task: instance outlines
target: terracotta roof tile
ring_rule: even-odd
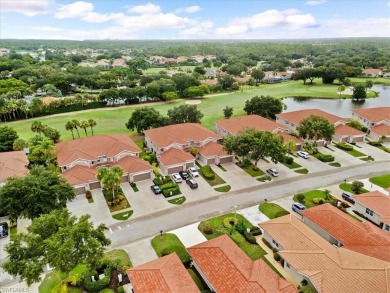
[[[302,143],[304,142],[300,139],[285,132],[281,131],[279,132],[277,132],[276,135],[278,135],[282,137],[284,142],[286,143],[287,142],[291,140],[295,141],[295,143]]]
[[[177,293],[181,292],[196,293],[200,292],[192,279],[176,254],[175,252],[171,254],[127,270],[127,273],[132,284],[135,293]]]
[[[382,217],[386,217],[390,216],[390,197],[385,195],[382,193],[378,191],[373,191],[371,192],[370,192],[353,196],[355,202],[362,204],[364,206],[369,208],[378,214]]]
[[[67,180],[69,184],[73,186],[78,185],[89,183],[91,181],[97,181],[96,176],[97,172],[95,168],[90,168],[85,166],[77,165],[72,168],[60,174],[63,177]]]
[[[117,162],[113,163],[113,165],[117,165],[121,167],[126,172],[130,174],[137,173],[145,171],[149,171],[153,170],[153,169],[152,165],[148,162],[144,160],[134,156],[126,156]]]
[[[383,136],[381,135],[389,136],[390,134],[390,126],[386,124],[380,124],[371,128],[370,131],[378,135]]]
[[[365,133],[361,131],[351,127],[347,125],[341,124],[340,124],[335,127],[335,134],[342,136],[357,136],[355,135],[364,136],[365,134]]]
[[[237,135],[239,131],[243,130],[245,128],[253,128],[257,130],[274,132],[276,130],[286,130],[288,129],[275,122],[258,115],[249,115],[245,116],[242,116],[218,121],[214,124],[228,131],[232,135]]]
[[[145,136],[149,137],[152,142],[159,148],[163,148],[175,143],[180,144],[186,144],[192,141],[199,142],[204,141],[209,138],[214,140],[222,138],[221,137],[203,126],[199,124],[195,123],[184,123],[182,124],[176,124],[167,126],[144,131]]]
[[[344,120],[342,118],[332,114],[323,111],[318,109],[303,109],[305,110],[301,110],[276,114],[276,117],[280,117],[284,120],[294,123],[295,125],[299,125],[301,120],[302,120],[312,115],[320,116],[326,118],[329,122],[333,124],[339,121],[340,121]]]
[[[77,139],[56,144],[58,165],[61,166],[66,165],[78,159],[95,160],[100,156],[107,155],[105,156],[112,157],[124,151],[129,151],[135,153],[139,153],[141,152],[139,148],[130,138],[127,134],[112,134],[110,135],[103,135],[93,136]]]
[[[206,157],[215,156],[228,156],[228,154],[224,149],[223,145],[220,144],[216,142],[209,142],[204,146],[200,148],[199,149],[199,153]]]
[[[224,235],[188,248],[188,251],[193,259],[207,279],[212,285],[217,292],[242,292],[246,293],[259,292],[297,292],[295,287],[290,283],[282,279],[269,268],[262,260],[253,261],[226,235]]]
[[[352,110],[352,112],[370,121],[371,122],[377,122],[385,120],[390,120],[390,107],[379,107],[375,108],[361,109]]]
[[[359,222],[337,208],[327,203],[302,211],[301,214],[315,224],[341,242],[345,248],[370,256],[390,262],[390,235],[377,227],[367,222]]]
[[[172,148],[167,151],[161,154],[158,158],[159,162],[163,164],[164,166],[168,166],[176,164],[181,164],[187,162],[192,162],[196,159],[188,152],[186,152],[180,149]]]
[[[26,166],[29,162],[26,155],[25,155],[24,151],[14,151],[12,152],[0,152],[0,182],[4,181],[10,177],[22,177],[28,174],[28,170]]]
[[[379,74],[383,72],[379,69],[367,68],[368,69],[363,69],[363,71],[361,72],[368,74]]]

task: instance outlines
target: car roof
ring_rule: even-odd
[[[292,204],[300,207],[306,207],[304,205],[300,203],[295,202]]]

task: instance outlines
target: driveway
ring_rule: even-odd
[[[292,205],[294,201],[293,199],[293,195],[289,196],[284,198],[282,198],[272,201],[272,203],[274,203],[280,206],[289,212],[290,212],[291,215],[295,216],[300,219],[301,219],[301,216],[297,213],[293,211],[292,210]]]
[[[322,162],[316,158],[311,156],[310,158],[306,159],[300,157],[294,158],[294,161],[302,166],[302,168],[305,168],[309,170],[309,173],[312,173],[327,170],[334,169],[334,167],[330,166],[326,163]],[[323,148],[319,148],[317,149],[321,152],[323,152]]]
[[[257,165],[262,171],[266,172],[267,169],[272,168],[276,169],[279,173],[279,176],[277,177],[272,177],[272,180],[279,180],[287,178],[291,178],[294,177],[299,176],[299,174],[294,172],[294,170],[294,169],[290,169],[282,164],[283,163],[274,164],[273,162],[267,163],[266,161],[262,160],[260,160]],[[270,174],[266,173],[268,176],[272,176]],[[295,169],[295,170],[300,169],[300,168]]]
[[[243,216],[253,225],[257,227],[258,223],[260,223],[265,222],[269,220],[269,218],[259,211],[258,205],[255,206],[249,207],[247,208],[238,210],[237,213],[242,215]]]
[[[234,163],[226,163],[222,165],[227,171],[224,171],[217,166],[213,165],[212,168],[215,172],[217,174],[229,185],[231,186],[231,190],[239,190],[245,187],[255,186],[260,184],[256,179],[252,177]]]
[[[334,146],[331,146],[332,151],[326,148],[321,148],[321,152],[325,154],[328,154],[334,156],[335,158],[334,162],[338,162],[342,165],[340,166],[349,166],[362,163],[363,161],[339,149]]]
[[[151,244],[151,241],[153,237],[149,237],[144,239],[119,247],[121,248],[119,249],[123,249],[129,256],[132,263],[133,267],[140,265],[153,260],[157,259],[158,257]],[[158,233],[158,231],[156,231],[156,236]]]
[[[200,222],[197,222],[192,224],[173,230],[167,232],[171,233],[176,235],[180,240],[186,248],[189,247],[196,245],[203,242],[207,241],[207,240],[203,234],[199,231],[198,226]]]
[[[181,183],[179,183],[180,189],[182,193],[182,195],[186,197],[186,202],[192,202],[208,198],[219,195],[219,193],[213,189],[215,188],[211,186],[208,183],[203,177],[199,176],[194,178],[194,179],[198,184],[198,188],[194,189],[191,189],[189,185],[184,181]],[[215,168],[214,166],[213,171]]]
[[[357,143],[357,145],[361,147],[361,148],[354,147],[361,152],[371,156],[377,161],[380,160],[388,160],[390,157],[390,153],[388,153],[376,147],[372,146],[367,143],[360,142],[362,143]]]

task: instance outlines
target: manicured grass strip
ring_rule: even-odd
[[[253,165],[249,165],[251,166],[244,168],[245,167],[240,167],[251,176],[253,177],[257,177],[265,174],[261,169],[257,168],[255,170],[255,166]]]
[[[259,178],[255,179],[260,182],[264,182],[271,181],[272,179],[272,177],[270,176],[264,175],[266,176],[263,176]]]
[[[345,150],[341,148],[336,145],[335,145],[337,148],[355,157],[360,157],[367,156],[363,153],[362,153],[359,151],[355,149],[349,150],[351,151]]]
[[[259,210],[270,219],[272,219],[276,218],[289,214],[289,212],[280,206],[276,204],[266,202],[268,203],[261,203],[259,206]]]
[[[341,167],[341,164],[337,162],[332,162],[334,163],[329,163],[330,166],[337,167]]]
[[[185,247],[176,235],[171,233],[165,233],[161,236],[159,235],[154,237],[151,241],[152,246],[154,249],[157,255],[160,257],[176,252],[178,256],[183,263],[186,263],[190,261],[190,256],[187,251]]]
[[[299,169],[294,171],[295,173],[304,174],[308,174],[309,173],[308,169],[304,168],[303,169]]]
[[[323,199],[325,202],[326,195],[325,191],[319,190],[313,190],[309,191],[302,194],[305,196],[305,202],[302,204],[304,204],[306,208],[309,208],[315,206],[317,205],[313,202],[313,199]],[[293,200],[295,202],[299,202],[297,198],[297,195],[294,195]]]
[[[348,192],[352,194],[353,194],[355,193],[351,190],[352,184],[350,183],[341,183],[339,186],[340,189],[344,191]],[[367,193],[369,191],[363,188],[361,188],[359,192],[359,194],[363,193]]]
[[[223,166],[219,164],[220,165],[216,165],[223,171],[226,172],[227,171]]]
[[[121,249],[116,249],[104,253],[105,257],[111,260],[115,260],[120,259],[120,266],[130,268],[134,267],[133,266],[130,260],[129,256],[126,251],[125,251]]]
[[[94,199],[93,198],[89,198],[91,199],[88,199],[89,204],[90,203],[94,203]]]
[[[187,199],[183,196],[182,196],[180,197],[179,197],[175,199],[168,200],[168,202],[172,204],[179,205],[183,204],[186,200]]]
[[[135,183],[131,183],[133,184],[130,184],[134,192],[138,192],[139,190],[136,184]]]
[[[17,226],[13,227],[11,227],[10,230],[10,239],[13,240],[13,239],[17,234]]]
[[[214,179],[207,179],[203,174],[201,171],[202,170],[199,170],[199,174],[208,182],[210,186],[213,186],[222,184],[226,183],[219,175],[214,172]]]
[[[367,161],[374,161],[375,159],[371,157],[366,157],[364,158],[360,158],[360,160]]]
[[[112,216],[114,219],[119,220],[125,220],[129,219],[132,215],[134,211],[133,210],[129,210],[131,211],[128,211],[116,214]]]
[[[390,174],[386,174],[384,175],[377,176],[375,177],[371,177],[369,180],[370,182],[379,186],[383,188],[386,188],[390,187]]]
[[[231,187],[230,185],[225,185],[227,186],[217,187],[219,188],[214,188],[215,191],[222,192],[226,192],[230,191]]]
[[[187,268],[187,270],[189,274],[198,288],[202,293],[207,293],[211,292],[208,288],[206,284],[201,278],[195,270],[194,268]]]
[[[283,165],[290,169],[293,169],[302,167],[302,166],[294,161],[293,162],[292,164],[288,164],[284,162],[282,162]]]

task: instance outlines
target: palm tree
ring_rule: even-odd
[[[294,140],[292,139],[288,141],[285,145],[288,151],[288,156],[295,151],[296,147],[296,144]]]
[[[75,119],[71,121],[74,126],[74,129],[76,129],[79,139],[80,137],[80,133],[79,135],[78,127],[80,127],[80,122],[77,120]]]
[[[34,121],[31,126],[31,130],[34,132],[36,132],[40,134],[44,132],[44,129],[47,127],[40,121]]]
[[[65,126],[66,131],[67,130],[70,130],[72,134],[72,138],[74,139],[74,135],[73,130],[74,130],[74,126],[72,122],[73,121],[68,121]]]
[[[339,98],[341,98],[341,92],[345,90],[345,87],[346,86],[342,85],[338,87],[339,94]]]
[[[90,127],[92,132],[92,137],[94,135],[93,131],[93,127],[97,125],[96,121],[92,119],[90,119],[89,118],[88,123]]]
[[[85,120],[83,121],[81,121],[80,126],[80,128],[84,129],[85,133],[86,137],[87,135],[87,130],[85,130],[89,127],[89,123]]]
[[[104,188],[108,188],[112,190],[112,196],[114,201],[115,197],[115,191],[119,185],[120,185],[122,176],[124,172],[122,168],[118,166],[114,166],[110,168],[104,167],[100,167],[98,170],[96,177],[98,180],[102,182]]]

